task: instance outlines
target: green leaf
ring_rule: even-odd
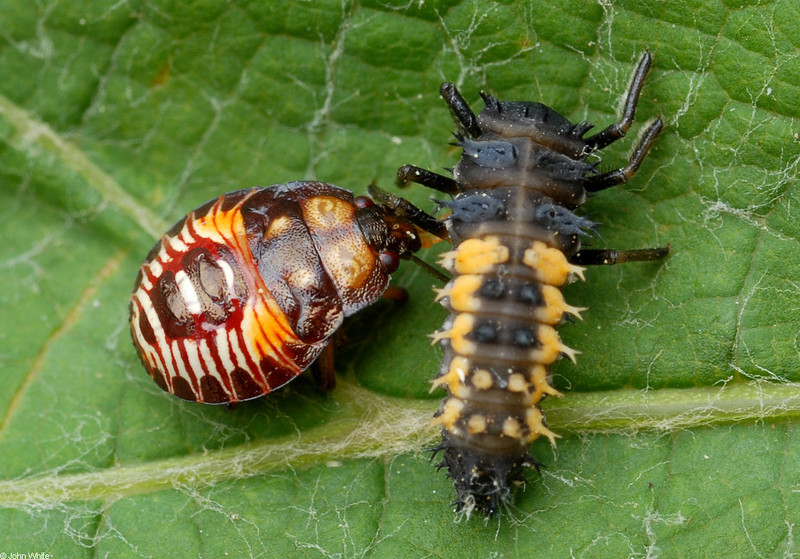
[[[799,553],[792,532],[800,520],[800,439],[793,423],[800,413],[798,204],[800,41],[797,4],[788,0],[747,3],[657,0],[618,2],[324,2],[200,1],[62,2],[6,0],[0,14],[0,220],[2,230],[0,312],[0,553],[49,553],[54,557],[274,557],[789,556]],[[325,395],[303,376],[270,397],[228,409],[182,402],[160,391],[141,368],[129,340],[126,305],[137,269],[158,235],[190,209],[229,190],[315,177],[362,193],[373,179],[389,189],[397,167],[408,162],[435,170],[454,165],[459,153],[448,144],[453,123],[437,92],[441,81],[452,80],[478,109],[481,88],[505,99],[541,100],[576,121],[615,122],[632,69],[646,47],[655,56],[631,136],[605,150],[603,168],[622,167],[643,123],[660,113],[667,126],[632,182],[596,196],[584,207],[601,228],[603,247],[634,248],[672,244],[667,261],[595,269],[565,291],[570,304],[589,307],[584,320],[561,327],[563,342],[581,351],[577,365],[561,361],[553,371],[563,398],[545,401],[549,427],[562,435],[556,450],[537,440],[532,454],[546,466],[501,518],[455,521],[451,483],[430,465],[427,451],[438,435],[428,421],[442,394],[428,392],[441,355],[427,338],[446,316],[432,298],[435,281],[409,263],[393,279],[411,292],[408,305],[379,302],[347,322],[338,355],[339,386]],[[419,186],[402,194],[431,210],[431,193]],[[422,255],[432,262],[444,242]]]

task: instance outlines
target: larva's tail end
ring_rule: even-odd
[[[493,517],[511,502],[514,488],[525,485],[524,469],[531,467],[537,469],[541,466],[526,450],[510,454],[479,451],[452,437],[445,430],[442,443],[436,448],[443,453],[443,459],[439,466],[447,469],[448,475],[452,480],[458,496],[454,504],[456,513],[469,518],[474,512],[488,518]]]

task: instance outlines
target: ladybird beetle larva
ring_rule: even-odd
[[[670,247],[622,251],[581,248],[581,238],[594,234],[597,224],[572,212],[592,194],[631,180],[663,127],[658,116],[646,127],[625,168],[600,173],[589,157],[624,136],[631,125],[652,56],[645,51],[632,77],[621,120],[590,136],[591,123],[574,123],[542,103],[501,101],[486,93],[481,93],[486,107],[476,116],[453,83],[444,83],[440,91],[456,122],[462,155],[449,177],[407,164],[398,170],[399,183],[417,182],[453,197],[438,203],[452,212],[432,227],[432,216],[407,216],[418,226],[453,242],[453,249],[442,256],[441,264],[454,275],[436,297],[450,314],[440,331],[432,337],[441,344],[444,355],[434,387],[442,387],[447,393],[434,419],[442,426],[442,440],[433,452],[444,456],[438,468],[446,468],[457,492],[456,510],[467,515],[475,510],[489,517],[510,501],[512,486],[525,483],[524,470],[539,465],[529,453],[531,443],[542,435],[554,443],[557,435],[546,427],[539,404],[546,395],[560,395],[550,383],[550,366],[563,355],[575,361],[575,351],[563,345],[554,328],[570,315],[577,317],[582,310],[566,303],[560,289],[573,278],[583,279],[584,266],[664,259]],[[395,197],[372,191],[388,202]]]
[[[137,276],[130,302],[130,325],[134,344],[147,371],[162,389],[186,400],[212,404],[234,403],[262,396],[293,380],[319,356],[344,318],[375,302],[384,292],[401,259],[420,249],[418,232],[391,209],[332,185],[319,182],[293,182],[230,192],[201,206],[177,222],[150,251]]]

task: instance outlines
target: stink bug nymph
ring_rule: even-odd
[[[130,303],[130,325],[134,344],[147,371],[162,389],[186,400],[212,404],[229,404],[251,399],[273,391],[295,378],[319,356],[344,318],[375,302],[384,292],[401,259],[420,249],[418,231],[387,207],[333,185],[319,182],[295,182],[231,192],[201,206],[177,222],[151,250],[138,273]]]

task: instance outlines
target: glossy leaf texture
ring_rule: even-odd
[[[0,553],[50,553],[55,557],[567,557],[660,557],[787,556],[798,554],[796,526],[800,520],[800,437],[794,424],[800,411],[798,201],[800,45],[797,3],[786,0],[759,2],[692,1],[554,2],[202,1],[66,2],[7,0],[0,11],[0,284]],[[437,93],[441,81],[454,81],[478,110],[482,88],[503,99],[542,101],[575,121],[590,120],[601,128],[617,119],[631,72],[645,47],[655,56],[630,136],[606,149],[601,169],[622,167],[642,125],[660,113],[667,126],[633,181],[590,199],[584,210],[603,227],[593,245],[627,249],[672,244],[668,261],[589,269],[586,281],[566,288],[570,304],[589,307],[584,320],[561,327],[564,343],[581,351],[576,364],[560,362],[554,380],[566,396],[545,403],[549,427],[562,435],[556,450],[539,440],[532,452],[545,465],[500,519],[455,521],[451,483],[430,465],[427,449],[438,437],[428,423],[441,394],[428,392],[441,353],[427,339],[446,316],[432,298],[436,280],[406,262],[393,281],[411,292],[407,305],[381,301],[346,323],[338,347],[336,391],[324,395],[304,376],[267,398],[229,409],[185,403],[159,391],[137,361],[127,330],[127,300],[139,265],[157,237],[190,209],[231,189],[316,178],[363,193],[371,180],[390,189],[398,166],[410,162],[436,171],[455,164],[451,117]],[[433,211],[432,193],[416,186],[401,194]],[[431,262],[446,247],[442,242],[422,255]]]

